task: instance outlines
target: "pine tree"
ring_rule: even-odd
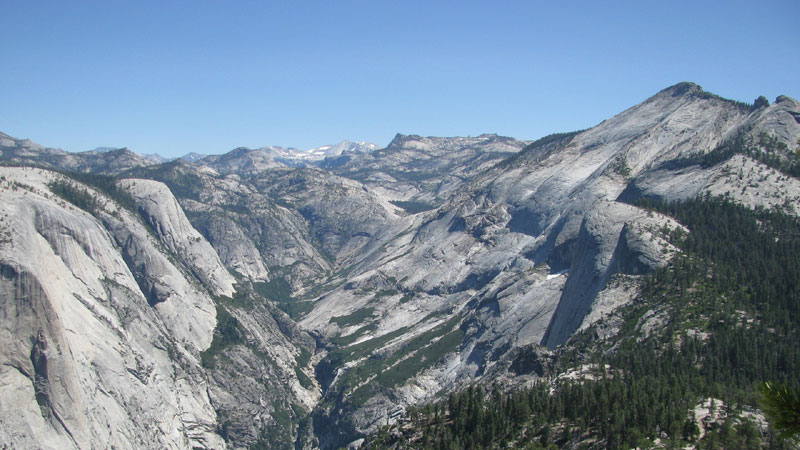
[[[784,384],[765,382],[759,385],[758,389],[762,397],[761,402],[763,408],[772,427],[779,432],[779,436],[786,438],[794,438],[800,436],[800,390],[791,388]]]

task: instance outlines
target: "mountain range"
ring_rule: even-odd
[[[385,148],[351,141],[306,152],[276,147],[238,148],[225,154],[160,161],[124,149],[70,153],[0,134],[0,290],[2,298],[0,373],[0,441],[17,448],[335,448],[362,443],[363,438],[406,416],[408,408],[441,399],[474,385],[515,387],[566,376],[555,362],[588,330],[610,338],[627,332],[619,314],[643,296],[645,280],[685,253],[673,236],[693,231],[676,217],[645,205],[714,197],[754,211],[775,211],[796,219],[800,211],[800,102],[785,96],[749,104],[717,97],[692,83],[678,83],[591,128],[528,141],[495,135],[445,138],[398,134]]]
[[[0,137],[7,152],[3,157],[5,161],[30,162],[31,159],[37,159],[37,164],[47,164],[54,168],[65,170],[87,171],[110,170],[114,173],[125,168],[136,167],[152,164],[160,164],[176,160],[183,160],[191,164],[207,158],[214,162],[224,155],[207,155],[190,152],[177,158],[167,158],[155,153],[142,155],[134,153],[127,148],[99,147],[89,151],[73,153],[57,149],[45,148],[29,140],[20,140],[0,132]],[[270,162],[266,164],[284,165],[294,167],[315,164],[319,165],[327,158],[340,157],[352,154],[368,153],[378,148],[376,144],[346,140],[334,145],[327,145],[307,150],[274,146],[262,147],[254,150],[242,146],[230,152],[240,156],[247,153],[258,159]],[[105,161],[118,158],[127,159],[126,166],[104,168]],[[101,163],[89,162],[96,159],[102,159]],[[41,154],[41,161],[32,155]]]

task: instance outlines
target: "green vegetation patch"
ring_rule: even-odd
[[[345,327],[361,323],[366,319],[371,316],[374,312],[374,308],[370,307],[365,307],[357,310],[350,314],[343,316],[335,316],[330,319],[330,322],[335,324],[341,327]]]
[[[93,188],[109,197],[121,207],[138,214],[135,199],[126,191],[118,186],[116,177],[96,174],[61,171],[62,175],[77,182]],[[96,216],[98,204],[97,199],[85,189],[65,180],[55,180],[47,185],[53,193],[78,207]]]
[[[399,294],[399,291],[395,289],[384,289],[376,292],[373,297],[369,302],[372,303],[376,302],[381,299],[384,298],[393,296]]]
[[[359,387],[352,392],[348,398],[348,399],[351,404],[360,406],[363,405],[378,392],[374,384],[366,384]]]
[[[623,156],[615,159],[612,166],[613,171],[618,174],[624,177],[628,177],[631,173],[631,170],[629,166],[626,158]]]
[[[278,308],[287,313],[294,321],[298,320],[304,316],[313,309],[314,305],[314,301],[309,301],[291,300],[293,301],[277,303]]]
[[[415,294],[412,292],[411,292],[404,295],[403,296],[399,301],[399,304],[404,304],[410,301],[414,298]]]
[[[293,409],[278,401],[272,401],[273,410],[271,413],[274,423],[262,430],[257,442],[249,446],[249,450],[270,450],[275,449],[286,450],[290,450],[294,449],[292,434],[292,418]]]
[[[371,331],[375,331],[379,326],[375,323],[370,323],[358,329],[352,333],[345,336],[337,336],[330,341],[337,347],[342,347],[347,346],[351,344],[363,336],[367,333]]]
[[[383,336],[344,348],[337,349],[330,353],[326,362],[331,367],[341,367],[345,362],[367,357],[366,360],[341,375],[339,380],[340,392],[356,386],[375,376],[375,381],[359,387],[347,398],[350,403],[358,406],[367,400],[374,387],[368,388],[367,386],[374,384],[387,388],[391,388],[403,383],[421,371],[436,364],[448,352],[456,351],[464,336],[462,329],[453,330],[461,318],[455,317],[448,321],[411,339],[391,355],[385,358],[372,355],[375,350],[408,331],[405,327]],[[410,355],[407,359],[400,361],[403,357]]]
[[[216,304],[217,324],[213,333],[213,337],[212,342],[208,349],[200,353],[202,365],[207,368],[212,368],[215,366],[216,358],[224,348],[244,343],[244,333],[238,320],[230,314],[224,306]]]
[[[418,350],[411,356],[387,370],[381,372],[377,378],[378,383],[386,387],[394,387],[403,384],[416,375],[440,361],[442,357],[449,353],[457,351],[464,338],[464,333],[462,329],[457,329],[446,334],[436,341],[429,345]]]
[[[257,294],[276,303],[277,307],[287,314],[294,320],[298,320],[314,308],[314,301],[307,301],[306,297],[296,298],[292,296],[292,286],[285,278],[276,276],[267,282],[253,282],[253,289]]]
[[[340,367],[346,362],[356,360],[368,356],[377,349],[383,347],[385,344],[408,331],[409,327],[402,327],[402,328],[372,339],[356,344],[351,345],[346,347],[338,348],[330,352],[326,358],[333,367]]]
[[[247,311],[251,310],[256,306],[257,302],[263,302],[263,300],[255,296],[247,284],[239,283],[234,285],[235,290],[233,296],[230,297],[225,295],[214,296],[215,302],[227,305],[235,308],[247,310]]]
[[[312,355],[309,351],[302,347],[300,347],[300,353],[296,356],[295,361],[299,367],[306,367],[308,364]]]
[[[302,370],[299,366],[295,366],[295,373],[302,387],[306,389],[311,389],[314,385],[312,381]]]
[[[254,282],[253,285],[254,290],[260,295],[276,302],[292,302],[292,287],[284,278],[276,277],[267,282]]]
[[[415,214],[435,209],[436,206],[425,202],[415,201],[391,201],[392,204],[401,208],[410,214]]]
[[[95,216],[97,207],[97,199],[85,189],[81,187],[75,186],[70,182],[62,180],[56,180],[48,184],[48,186],[52,193],[81,209]]]
[[[726,141],[709,153],[700,153],[686,157],[676,159],[663,163],[661,167],[671,169],[677,169],[696,165],[705,168],[711,167],[726,161],[735,155],[740,154],[750,157],[782,173],[800,179],[800,142],[797,143],[797,150],[792,151],[786,143],[779,141],[776,137],[767,135],[762,133],[756,140],[743,133],[741,133],[734,138]]]
[[[125,172],[124,177],[148,178],[163,182],[169,187],[171,192],[178,198],[186,198],[199,200],[199,194],[204,185],[203,180],[200,175],[193,172],[191,168],[187,167],[184,162],[177,160],[153,166],[134,168]]]

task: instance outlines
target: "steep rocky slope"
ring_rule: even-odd
[[[666,236],[684,227],[671,218],[636,205],[640,199],[686,199],[701,195],[725,196],[748,207],[778,208],[800,214],[800,182],[785,169],[797,164],[800,103],[782,96],[772,105],[752,106],[715,97],[691,83],[680,83],[586,131],[549,136],[533,143],[492,135],[469,138],[427,138],[398,135],[386,149],[328,157],[317,167],[289,167],[265,149],[242,149],[196,162],[144,163],[119,150],[89,157],[61,153],[1,135],[5,164],[30,163],[67,170],[119,174],[119,181],[85,184],[43,169],[3,167],[1,257],[3,277],[5,335],[13,345],[4,350],[2,404],[24,405],[24,415],[3,412],[0,439],[30,448],[36,441],[52,447],[128,446],[136,440],[163,447],[286,446],[334,448],[347,444],[402,414],[404,408],[476,381],[523,381],[546,373],[551,349],[565,343],[574,333],[592,326],[638,295],[640,276],[666,264],[677,252]]]
[[[145,227],[127,212],[103,197],[97,213],[101,220],[52,195],[47,185],[59,176],[38,169],[4,168],[2,181],[4,243],[2,247],[3,283],[3,336],[3,430],[10,434],[10,441],[21,447],[76,448],[145,445],[177,448],[195,446],[221,446],[221,438],[214,432],[216,416],[208,398],[206,381],[197,363],[198,353],[209,346],[216,322],[213,301],[207,293],[194,287],[157,247]],[[183,360],[184,368],[172,363]]]
[[[296,378],[294,366],[304,336],[297,330],[294,343],[270,315],[253,324],[242,316],[242,328],[259,337],[258,347],[270,347],[257,357],[273,356],[272,367],[255,375],[259,385],[242,391],[240,378],[211,379],[200,361],[215,339],[220,298],[234,295],[234,281],[208,243],[191,226],[165,186],[149,180],[126,180],[117,195],[128,192],[141,208],[138,215],[102,193],[46,170],[26,168],[3,168],[0,189],[2,209],[0,260],[2,267],[3,315],[2,388],[2,440],[20,448],[106,448],[115,447],[220,448],[225,445],[219,431],[220,414],[241,410],[249,402],[272,402],[259,405],[265,426],[253,426],[252,417],[247,417],[247,427],[256,428],[250,442],[260,439],[259,430],[273,424],[277,404],[283,414],[296,397],[287,387],[304,394],[304,388],[280,382],[280,378]],[[81,205],[80,199],[93,199],[92,208],[80,209],[63,198]],[[246,351],[233,364],[255,358]],[[224,397],[244,393],[233,405]]]
[[[664,236],[681,225],[666,217],[630,205],[640,197],[689,198],[706,193],[723,194],[751,206],[785,206],[797,213],[799,182],[742,154],[710,165],[701,162],[701,156],[720,152],[720,145],[739,136],[757,147],[760,135],[781,136],[789,146],[798,141],[800,126],[793,118],[798,103],[785,98],[771,106],[756,109],[707,94],[695,85],[684,83],[665,90],[645,102],[587,131],[545,139],[472,179],[465,189],[435,211],[418,215],[408,233],[395,240],[360,271],[351,272],[346,283],[320,297],[311,312],[300,320],[300,325],[331,340],[330,351],[317,369],[331,403],[322,418],[345,418],[354,434],[373,429],[399,405],[420,401],[484,375],[504,373],[530,345],[558,346],[574,333],[630,300],[637,292],[636,276],[663,265],[675,251]],[[746,191],[730,185],[732,174],[741,170]],[[626,203],[617,200],[625,191]]]

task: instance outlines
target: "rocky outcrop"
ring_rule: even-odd
[[[681,226],[665,216],[649,215],[640,209],[624,204],[611,203],[599,205],[586,216],[579,231],[567,282],[560,300],[541,343],[551,348],[566,341],[577,329],[601,318],[598,314],[590,314],[595,307],[604,309],[607,313],[631,299],[626,296],[608,306],[608,300],[602,306],[595,304],[601,292],[605,290],[612,276],[616,274],[639,275],[646,274],[664,265],[676,249],[665,239],[668,232]]]
[[[259,236],[260,233],[249,234],[247,224],[241,224],[229,215],[217,214],[205,214],[196,218],[194,225],[207,239],[219,256],[222,263],[231,270],[253,281],[266,281],[270,279],[269,272],[266,266],[269,259],[261,254],[256,245],[260,241],[252,236]],[[253,228],[259,226],[254,224]]]
[[[233,150],[223,155],[208,156],[199,162],[220,174],[227,174],[232,173],[248,175],[254,175],[269,169],[287,167],[277,160],[270,148],[256,149],[251,149],[242,147]]]
[[[130,180],[123,183],[139,203],[138,213],[124,208],[104,194],[62,176],[41,169],[3,168],[0,184],[0,237],[0,278],[3,348],[0,352],[0,404],[5,405],[0,413],[1,437],[16,448],[225,448],[225,439],[243,446],[262,441],[268,429],[291,441],[294,428],[281,419],[295,402],[311,409],[316,397],[313,382],[304,386],[299,381],[301,353],[313,351],[314,341],[253,293],[234,293],[232,281],[211,247],[189,223],[178,204],[162,184],[146,180]],[[234,296],[251,305],[249,313],[234,311],[243,337],[230,350],[231,364],[215,369],[211,352],[220,305],[213,300]],[[75,191],[94,197],[97,205],[89,214],[49,191],[53,180],[69,184]],[[261,420],[255,421],[247,413],[246,403],[256,404]]]
[[[96,218],[51,195],[46,184],[58,176],[38,169],[4,168],[1,188],[4,243],[0,249],[2,269],[3,311],[2,390],[2,428],[16,448],[96,448],[145,446],[167,448],[221,448],[225,444],[215,430],[216,416],[207,394],[207,384],[197,362],[197,353],[209,345],[216,318],[209,298],[196,291],[182,291],[174,278],[168,280],[174,295],[161,304],[165,309],[151,307],[117,246],[114,235]],[[131,220],[106,199],[106,208],[100,214],[121,222]],[[135,230],[128,230],[132,240],[146,239]],[[145,272],[150,277],[169,278],[170,274]],[[203,297],[209,306],[202,310]]]
[[[193,228],[182,209],[165,184],[154,181],[138,179],[140,180],[123,180],[119,184],[135,197],[139,210],[143,212],[149,225],[154,231],[159,241],[164,244],[171,253],[179,256],[184,265],[194,271],[194,275],[214,294],[231,296],[234,291],[234,279],[223,265],[213,247]]]

